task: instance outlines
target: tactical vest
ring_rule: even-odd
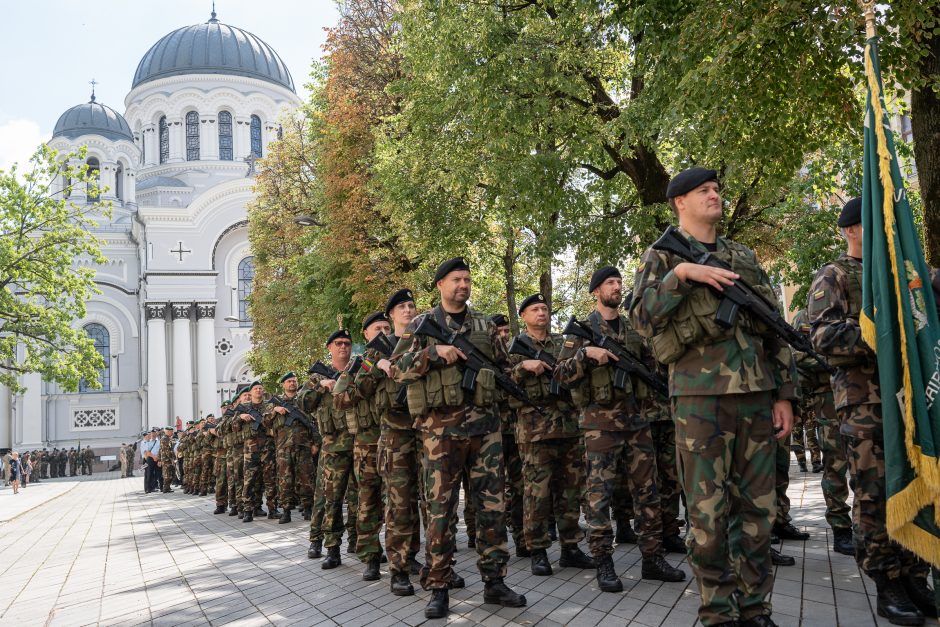
[[[860,321],[862,298],[862,278],[863,268],[862,264],[851,258],[841,256],[829,264],[835,267],[845,284],[847,309],[845,313],[846,320]],[[831,366],[838,367],[861,365],[869,362],[867,358],[859,356],[827,356],[826,358]]]
[[[243,443],[248,439],[262,437],[266,435],[266,431],[263,425],[260,425],[256,431],[253,430],[253,421],[247,421],[241,422],[239,417],[238,419],[241,423],[241,429],[239,430],[241,435],[240,441]],[[253,404],[249,403],[252,407],[263,414],[264,404],[263,402],[256,407]]]
[[[407,385],[407,403],[411,416],[425,416],[429,409],[444,407],[462,407],[468,402],[477,407],[489,409],[497,399],[495,373],[487,369],[481,369],[478,374],[472,398],[466,398],[462,383],[464,369],[459,360],[455,363],[441,368],[434,368],[428,371],[425,376]],[[464,335],[487,358],[494,359],[487,317],[473,309],[468,309],[464,325],[470,323],[470,331]],[[425,315],[434,317],[443,327],[448,328],[443,310],[438,306]],[[426,337],[427,347],[438,344],[434,338]],[[414,325],[418,326],[423,318],[414,320]]]
[[[527,372],[520,384],[535,405],[542,405],[545,401],[555,404],[563,411],[569,408],[569,404],[550,393],[552,379],[550,371],[537,376],[533,376]],[[549,351],[557,361],[563,347],[564,341],[564,335],[550,332],[549,336],[552,341]],[[529,406],[509,395],[508,401],[510,408],[517,409]]]
[[[579,383],[571,387],[570,391],[574,404],[579,408],[585,408],[592,405],[610,406],[615,403],[633,398],[646,398],[648,394],[646,386],[639,381],[634,382],[631,377],[627,377],[624,389],[620,389],[614,386],[615,369],[612,365],[607,364],[592,367],[585,378]],[[625,338],[624,347],[639,358],[642,354],[643,342],[642,338],[630,327],[628,322],[621,315],[621,329]],[[595,312],[589,316],[588,321],[596,332],[602,333],[598,319],[599,314]],[[621,338],[615,338],[618,342]]]
[[[326,392],[315,412],[315,416],[321,435],[325,436],[339,434],[348,430],[345,412],[334,408],[333,398]]]
[[[742,331],[758,336],[770,336],[770,330],[762,323],[754,319],[743,310],[738,311],[738,322],[733,328],[726,329],[719,325],[715,318],[721,300],[706,286],[696,284],[680,305],[664,330],[652,338],[651,346],[657,361],[663,364],[675,363],[692,346],[713,344],[730,339]],[[746,282],[770,303],[777,304],[776,295],[769,286],[761,284],[762,271],[754,261],[750,250],[746,246],[719,237],[719,242],[725,245],[711,255],[726,263]],[[746,341],[739,337],[739,342],[744,346]]]

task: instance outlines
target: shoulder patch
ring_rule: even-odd
[[[643,273],[646,267],[646,262],[644,262],[640,264],[637,269],[637,273]]]
[[[825,295],[825,290],[817,290],[813,295],[813,299],[816,300],[821,300]]]
[[[408,332],[406,332],[402,334],[401,339],[407,339],[411,337],[412,335],[412,333]]]
[[[575,344],[574,340],[569,339],[564,342],[564,347],[567,348],[572,348]]]
[[[367,373],[372,369],[373,365],[373,364],[370,360],[366,359],[367,360],[363,360],[361,367],[362,370]]]

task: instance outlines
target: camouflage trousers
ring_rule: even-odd
[[[524,533],[525,545],[529,550],[546,549],[552,546],[548,531],[548,524],[554,512],[559,538],[562,545],[575,545],[584,537],[579,525],[579,521],[584,484],[584,446],[580,436],[575,437],[549,439],[519,444],[522,453],[524,484]]]
[[[265,445],[262,450],[262,470],[263,490],[266,503],[269,509],[276,509],[278,502],[277,461],[275,443],[273,437],[268,437]]]
[[[502,433],[505,475],[505,495],[504,500],[506,508],[506,524],[512,533],[514,541],[517,546],[525,546],[525,542],[523,518],[524,485],[523,470],[523,463],[519,447],[514,433]]]
[[[190,460],[190,468],[187,474],[189,478],[189,487],[194,491],[198,491],[200,488],[200,481],[202,474],[202,456],[197,452],[189,454]]]
[[[315,457],[316,472],[314,484],[314,494],[309,536],[310,542],[323,541],[323,522],[325,515],[325,504],[323,478],[323,466],[325,454],[321,449]]]
[[[794,423],[791,436],[792,440],[791,447],[797,458],[805,463],[805,452],[808,447],[810,454],[810,462],[815,465],[821,461],[821,450],[817,435],[817,418],[816,413],[809,402],[802,404],[804,408],[799,417],[794,416]]]
[[[680,534],[679,518],[682,492],[678,476],[675,431],[675,424],[672,419],[654,421],[649,424],[656,454],[657,488],[660,498],[663,537],[675,536]]]
[[[848,499],[849,489],[847,480],[848,466],[845,442],[839,431],[839,419],[834,406],[833,395],[830,389],[827,393],[814,395],[812,399],[821,437],[823,471],[821,486],[826,504],[826,520],[833,529],[849,529],[852,524]]]
[[[287,508],[299,507],[303,509],[313,506],[315,473],[314,460],[309,444],[296,445],[289,441],[278,445],[276,449],[276,474],[278,486],[278,498],[282,507]]]
[[[844,435],[854,500],[852,509],[857,563],[869,577],[882,572],[890,578],[907,575],[925,578],[929,568],[913,554],[889,539],[886,527],[886,490],[885,461],[883,445],[881,404],[861,404],[838,409],[843,431],[854,430],[854,435]],[[875,428],[865,428],[872,424]]]
[[[340,546],[344,529],[343,514],[343,503],[345,499],[348,505],[346,528],[349,541],[355,546],[356,539],[355,524],[358,508],[358,487],[353,469],[353,451],[331,452],[321,452],[323,494],[324,498],[323,534],[325,547]]]
[[[770,552],[770,536],[776,508],[774,466],[775,455],[772,416],[772,397],[770,391],[739,394],[672,397],[680,478],[688,506],[690,529],[687,539],[690,560],[702,599],[698,615],[703,624],[710,625],[772,613],[767,597],[772,593],[774,580]]]
[[[791,448],[788,437],[783,440],[775,440],[774,444],[775,448],[774,458],[775,478],[776,512],[774,524],[784,526],[792,520],[789,514],[791,504],[787,492],[789,484],[789,469]]]
[[[638,543],[643,557],[650,557],[660,552],[662,544],[662,518],[660,501],[656,481],[656,457],[650,429],[648,425],[633,431],[618,431],[584,430],[586,470],[584,497],[584,513],[589,532],[589,543],[593,557],[598,558],[613,553],[613,535],[610,513],[613,496],[619,480],[618,470],[620,457],[627,459],[629,483],[637,525]]]
[[[423,497],[423,475],[420,459],[419,444],[415,430],[407,429],[383,429],[378,445],[379,469],[385,490],[385,550],[388,555],[390,572],[408,572],[408,559],[415,556],[420,549],[420,524],[419,509],[423,510],[425,523],[427,519],[426,503]]]
[[[227,461],[226,449],[216,449],[214,459],[215,463],[214,468],[215,482],[214,486],[215,490],[215,500],[217,507],[226,507],[228,499],[228,484]]]
[[[383,484],[378,465],[378,443],[369,437],[362,441],[357,433],[353,451],[353,464],[355,479],[358,489],[358,503],[356,515],[356,547],[357,557],[363,562],[368,562],[372,557],[380,555],[382,551],[379,541],[379,534],[384,517]]]
[[[461,484],[464,496],[464,521],[468,538],[476,538],[476,513],[473,507],[472,499],[470,497],[469,473],[465,472],[462,477]],[[457,513],[455,508],[452,527],[453,534],[456,534],[457,520]]]
[[[244,481],[244,458],[240,446],[227,447],[226,454],[226,467],[228,495],[228,504],[230,508],[238,508],[242,506],[242,501]]]
[[[205,450],[201,453],[202,463],[202,472],[199,483],[199,489],[208,493],[214,486],[214,481],[215,459],[214,449]]]
[[[447,437],[426,433],[422,434],[424,472],[428,507],[428,524],[426,542],[427,567],[422,573],[421,584],[426,589],[446,589],[453,574],[451,562],[456,547],[451,525],[455,517],[462,475],[468,474],[469,498],[477,515],[478,529],[477,541],[478,567],[484,581],[505,576],[509,556],[506,539],[504,496],[505,488],[502,443],[502,435],[499,431],[483,435],[466,437]]]
[[[171,486],[174,475],[174,465],[171,460],[164,460],[160,469],[162,472],[162,492],[166,493],[171,491]]]

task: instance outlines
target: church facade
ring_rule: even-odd
[[[87,303],[87,315],[74,323],[92,337],[106,364],[99,374],[100,390],[84,383],[72,394],[32,374],[22,378],[27,392],[17,395],[0,388],[0,446],[18,449],[91,445],[99,455],[136,438],[141,430],[190,420],[217,411],[222,399],[231,396],[237,385],[253,377],[245,360],[251,343],[251,323],[246,309],[253,278],[253,259],[247,235],[247,206],[253,198],[254,159],[264,156],[267,144],[277,137],[280,116],[300,105],[290,73],[273,49],[251,32],[219,22],[214,12],[208,22],[176,29],[155,43],[140,60],[122,115],[94,98],[67,111],[59,118],[49,145],[64,154],[87,146],[86,164],[97,172],[113,213],[95,229],[108,262],[77,261],[95,269],[98,293]],[[71,201],[94,202],[81,190],[73,190]]]

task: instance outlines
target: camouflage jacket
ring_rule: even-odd
[[[797,400],[795,367],[789,346],[762,330],[759,323],[740,310],[734,329],[723,330],[714,322],[714,313],[719,302],[706,285],[680,281],[673,269],[685,261],[679,257],[649,248],[644,255],[635,277],[634,296],[630,310],[632,323],[641,335],[654,341],[672,325],[692,324],[689,342],[684,342],[684,350],[669,366],[670,396],[716,395],[772,391],[776,399]],[[776,301],[769,278],[750,249],[720,237],[717,241],[718,248],[712,255],[730,264],[739,275],[767,298]],[[704,254],[708,250],[683,230],[693,247]],[[679,313],[694,315],[692,320],[680,318]],[[694,332],[694,326],[702,326],[704,334]]]
[[[628,379],[625,391],[616,389],[613,384],[614,368],[609,364],[599,365],[587,359],[584,349],[590,343],[577,337],[565,339],[554,376],[561,384],[570,389],[575,400],[580,396],[584,398],[580,425],[582,429],[596,429],[610,431],[633,431],[648,425],[648,421],[640,412],[638,396],[645,398],[649,392],[644,384],[631,375]],[[596,310],[587,317],[587,322],[592,325],[596,324],[601,333],[612,338],[634,354],[642,358],[646,349],[642,340],[623,315],[619,315],[620,323],[619,333],[615,333],[609,323]]]
[[[576,437],[580,435],[577,408],[567,399],[549,394],[553,373],[549,371],[536,375],[524,369],[520,363],[526,359],[519,355],[509,355],[512,365],[511,376],[527,393],[534,403],[543,409],[545,416],[541,416],[533,409],[520,403],[511,403],[517,406],[516,436],[518,442],[524,443],[551,439]],[[549,333],[543,342],[524,331],[520,334],[528,337],[537,348],[551,354],[557,359],[561,353],[565,338],[561,334]]]
[[[317,374],[310,374],[308,380],[298,392],[298,404],[304,412],[315,417],[322,442],[322,450],[327,453],[349,452],[353,450],[354,437],[348,430],[342,411],[336,409],[332,393],[319,384],[327,378]]]
[[[817,394],[823,394],[831,390],[829,373],[815,359],[804,353],[794,350],[794,356],[796,363],[801,394],[804,399]],[[791,323],[794,328],[809,338],[812,329],[806,308],[798,311],[794,316]]]
[[[858,404],[881,403],[879,379],[875,354],[862,338],[859,318],[861,310],[862,292],[861,282],[862,262],[843,253],[838,259],[822,267],[817,273],[810,288],[807,312],[811,328],[811,337],[815,349],[825,356],[837,372],[830,378],[836,409]]]
[[[415,330],[427,316],[432,316],[449,329],[465,335],[484,353],[489,353],[496,365],[508,370],[509,362],[507,348],[494,323],[481,313],[468,307],[463,325],[458,325],[439,305],[416,317],[407,327],[393,353],[393,360],[397,367],[395,374],[396,381],[409,385],[409,404],[412,414],[416,413],[412,393],[417,394],[425,385],[414,385],[423,380],[428,383],[437,370],[437,380],[441,380],[446,372],[463,373],[462,359],[449,367],[438,355],[435,340],[414,334]],[[464,400],[458,404],[430,403],[427,411],[415,416],[415,426],[424,432],[440,436],[463,437],[482,435],[500,430],[501,424],[494,383],[489,388],[490,398],[486,398],[481,405],[476,402],[477,394],[483,395],[487,387],[482,381],[482,376],[478,378],[475,392],[452,390]],[[461,385],[458,381],[450,386]]]
[[[265,408],[264,417],[264,425],[273,431],[276,447],[280,448],[292,446],[307,447],[314,443],[320,444],[320,438],[315,419],[302,410],[298,394],[291,399],[284,394],[276,395],[279,400],[288,404],[293,404],[304,416],[313,428],[308,428],[299,420],[294,420],[289,426],[285,415],[275,411],[276,407],[273,403],[268,403]]]
[[[160,440],[159,461],[165,465],[171,464],[175,461],[174,458],[173,441],[172,437],[165,434],[161,436]]]
[[[397,364],[389,358],[392,363],[389,376],[381,369],[374,365],[384,357],[368,348],[364,356],[364,363],[355,379],[355,384],[364,397],[372,397],[375,402],[375,409],[382,429],[390,429],[409,430],[414,428],[414,421],[408,410],[407,402],[403,403],[398,402],[400,390],[404,387],[394,379],[398,371]],[[393,345],[397,345],[400,340],[397,336],[391,335],[389,339]]]
[[[363,375],[367,376],[376,369],[374,365],[378,358],[374,351],[368,350],[363,356],[361,366],[355,374],[351,373],[349,367],[341,373],[333,390],[334,407],[345,415],[348,430],[355,435],[356,442],[374,444],[378,442],[380,421],[375,406],[376,385]]]

